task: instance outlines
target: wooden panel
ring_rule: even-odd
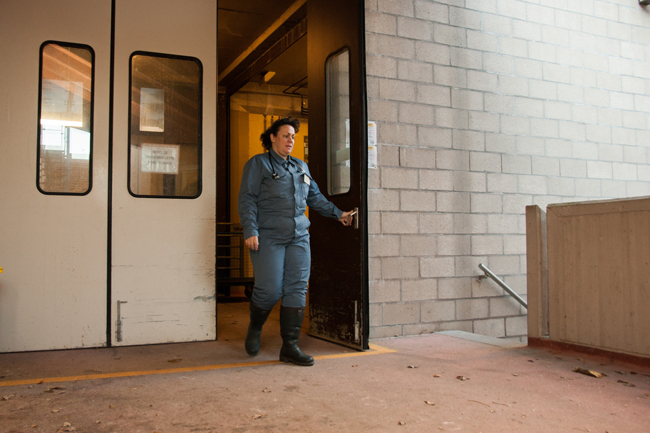
[[[550,339],[633,354],[650,355],[650,341],[646,338],[650,330],[650,241],[650,198],[635,199],[548,206],[549,300]]]

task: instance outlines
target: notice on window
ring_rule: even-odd
[[[376,122],[372,121],[368,121],[368,169],[377,169],[377,127]]]
[[[143,144],[141,147],[141,172],[153,173],[178,174],[179,158],[179,145],[171,145]]]

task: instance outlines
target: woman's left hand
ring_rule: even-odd
[[[346,212],[343,212],[343,213],[341,217],[338,221],[342,223],[345,226],[350,226],[352,223],[354,216],[352,215],[354,211],[350,211]]]

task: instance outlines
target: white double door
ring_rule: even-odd
[[[0,274],[0,352],[7,352],[204,340],[216,338],[215,304],[216,126],[216,1],[207,0],[94,0],[4,0],[0,17],[0,132],[0,266],[5,271]],[[128,187],[130,76],[131,55],[137,51],[194,58],[201,69],[199,172],[201,191],[197,198],[161,198],[132,195]],[[40,49],[45,40],[90,46],[94,53],[92,151],[89,157],[92,181],[90,190],[86,195],[44,194],[37,187],[39,165],[37,161]]]

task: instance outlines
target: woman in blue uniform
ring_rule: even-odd
[[[259,350],[262,327],[275,304],[281,300],[280,324],[283,343],[280,354],[280,361],[308,366],[313,365],[313,357],[304,354],[297,346],[305,311],[307,287],[310,274],[311,257],[308,227],[310,223],[305,214],[306,206],[324,216],[336,219],[346,226],[351,224],[353,212],[343,212],[325,198],[311,177],[308,167],[303,161],[290,156],[294,144],[295,134],[299,129],[299,120],[291,118],[281,118],[261,135],[262,145],[268,152],[252,157],[245,165],[238,198],[239,202],[238,208],[240,221],[244,229],[245,244],[249,249],[254,271],[255,286],[250,303],[250,321],[245,344],[248,355],[255,356]]]

